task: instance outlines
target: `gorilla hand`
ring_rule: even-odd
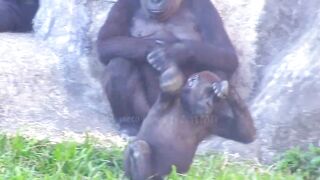
[[[154,68],[161,73],[168,69],[170,65],[171,62],[170,61],[168,58],[164,48],[156,48],[156,49],[150,52],[147,56],[147,60],[150,65]]]
[[[174,62],[167,58],[166,54],[163,48],[158,48],[153,51],[148,55],[147,59],[150,65],[154,68],[161,73],[160,78],[160,86],[163,91],[168,92],[174,92],[180,89],[181,88],[183,84],[184,78],[183,74]]]
[[[222,99],[226,99],[229,93],[229,85],[228,81],[220,81],[222,82],[217,82],[212,84],[212,87],[216,96]]]

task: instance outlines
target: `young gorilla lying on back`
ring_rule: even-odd
[[[234,89],[230,88],[227,81],[222,81],[218,76],[211,72],[205,71],[192,75],[183,87],[184,79],[183,75],[180,71],[174,64],[166,65],[161,63],[155,68],[161,72],[160,80],[161,94],[145,119],[139,132],[136,139],[129,144],[125,153],[125,168],[126,174],[131,180],[160,179],[171,172],[172,165],[175,165],[179,173],[187,172],[192,162],[196,150],[199,143],[207,137],[213,134],[238,141],[244,143],[249,143],[253,141],[255,137],[255,130],[251,116],[247,108]],[[153,63],[155,67],[157,63]]]

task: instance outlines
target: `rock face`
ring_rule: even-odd
[[[256,142],[250,145],[243,145],[217,138],[211,139],[203,143],[199,151],[220,150],[239,153],[248,157],[255,157],[265,162],[269,162],[274,158],[275,154],[297,145],[305,147],[310,143],[320,145],[320,101],[320,34],[320,5],[319,0],[311,0],[307,2],[300,0],[240,0],[236,2],[232,0],[212,0],[223,17],[227,31],[235,45],[241,61],[241,65],[234,80],[242,94],[248,99],[258,130],[258,138]],[[65,130],[80,134],[88,130],[95,131],[115,139],[112,122],[112,117],[108,103],[103,98],[103,94],[99,82],[101,66],[97,59],[94,43],[99,29],[106,17],[108,11],[113,3],[109,0],[92,1],[88,0],[54,0],[41,0],[41,7],[34,21],[35,35],[0,34],[0,125],[1,131],[13,132],[17,129],[32,135],[36,134],[50,138],[58,136]]]
[[[92,58],[94,49],[93,42],[100,27],[106,17],[108,8],[112,3],[105,1],[68,1],[60,0],[56,1],[42,0],[40,8],[34,22],[35,34],[14,34],[6,33],[0,34],[0,120],[1,131],[13,133],[17,130],[21,134],[42,138],[49,138],[53,140],[63,140],[67,137],[72,138],[82,138],[86,131],[94,132],[94,136],[108,140],[120,139],[115,135],[111,113],[107,103],[103,97],[102,89],[96,78],[99,74],[99,69],[92,70],[93,64],[97,63],[96,58]]]
[[[264,66],[260,71],[260,78],[257,91],[255,97],[252,102],[252,111],[257,120],[259,131],[259,136],[260,152],[262,160],[269,161],[277,152],[282,151],[294,146],[300,146],[305,147],[309,144],[320,146],[320,73],[320,2],[317,0],[310,0],[307,2],[300,0],[282,1],[268,0],[265,8],[266,12],[261,18],[261,23],[259,27],[260,38],[258,47],[259,57],[256,62]]]
[[[231,141],[210,141],[204,144],[206,148],[221,148],[226,149],[232,152],[239,152],[249,157],[255,156],[264,162],[270,162],[275,158],[277,153],[282,152],[292,147],[297,146],[306,147],[310,144],[320,146],[320,120],[319,116],[320,112],[320,74],[318,73],[320,70],[320,4],[319,0],[311,0],[307,2],[299,0],[285,0],[279,1],[273,0],[269,0],[265,2],[264,12],[261,16],[257,28],[258,37],[257,42],[257,57],[255,60],[257,70],[255,87],[253,90],[252,100],[250,102],[251,110],[256,121],[258,132],[258,138],[256,142],[248,146],[230,142]]]

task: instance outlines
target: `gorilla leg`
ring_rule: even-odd
[[[138,140],[130,143],[127,148],[125,152],[125,169],[126,175],[128,178],[129,176],[131,180],[148,180],[146,179],[155,180],[161,180],[161,177],[155,176],[153,176],[151,160],[151,151],[150,147],[148,143],[142,140]]]
[[[159,93],[160,95],[159,79],[160,74],[152,67],[148,64],[143,66],[142,65],[141,69],[143,80],[144,83],[145,81],[146,98],[149,104],[153,105],[158,97]]]
[[[115,58],[110,61],[105,70],[103,82],[104,89],[107,96],[109,100],[113,113],[116,120],[120,126],[120,130],[124,133],[130,135],[135,135],[138,131],[140,127],[142,121],[145,116],[150,108],[149,104],[147,102],[145,92],[143,86],[144,84],[141,79],[141,75],[137,66],[131,63],[128,60],[120,58]]]

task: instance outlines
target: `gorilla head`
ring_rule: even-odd
[[[184,0],[140,0],[142,8],[146,14],[150,17],[159,21],[165,21],[172,16],[177,12],[181,5]]]
[[[228,84],[226,81],[222,81],[217,75],[208,71],[202,71],[204,72],[197,73],[188,78],[187,82],[182,89],[181,94],[181,98],[182,104],[186,110],[186,112],[189,112],[191,116],[195,117],[204,116],[210,116],[216,110],[220,100],[219,96],[223,96],[227,94]],[[219,88],[219,93],[217,94],[216,88]]]

